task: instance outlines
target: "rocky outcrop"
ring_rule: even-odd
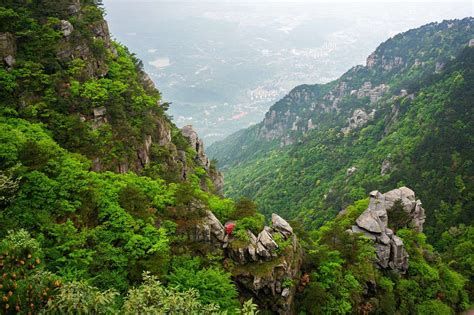
[[[272,226],[274,230],[280,233],[287,238],[291,236],[293,234],[293,230],[291,226],[289,225],[287,221],[286,221],[278,215],[274,213],[272,215]]]
[[[221,193],[223,189],[224,183],[224,179],[223,174],[219,171],[212,165],[210,160],[207,156],[204,151],[204,145],[203,140],[199,138],[197,132],[193,129],[192,125],[188,125],[181,128],[181,132],[183,136],[187,139],[191,147],[196,153],[196,154],[193,158],[195,162],[199,165],[203,167],[207,172],[214,185],[215,193]],[[185,168],[183,171],[183,176],[185,176],[188,172]],[[202,189],[206,189],[205,184]]]
[[[357,170],[358,169],[354,166],[351,167],[346,170],[346,175],[348,176],[352,176]]]
[[[181,130],[182,135],[186,138],[191,146],[196,152],[195,160],[207,170],[209,170],[210,165],[210,161],[204,151],[204,146],[203,142],[198,136],[197,132],[193,129],[192,125],[186,125],[188,126],[184,126]]]
[[[225,232],[224,227],[221,223],[215,216],[212,212],[207,210],[204,217],[196,224],[194,231],[191,231],[192,235],[188,235],[190,239],[196,242],[209,242],[220,246],[224,243],[225,237]]]
[[[224,177],[223,173],[216,169],[211,166],[211,168],[209,171],[209,175],[214,185],[215,192],[218,194],[222,194],[223,193],[224,185]]]
[[[6,32],[4,33],[0,33],[0,57],[4,64],[9,68],[13,67],[15,63],[16,49],[16,40],[13,34]]]
[[[398,67],[402,67],[406,64],[401,56],[393,56],[387,57],[389,56],[381,55],[377,54],[377,52],[374,52],[368,56],[366,63],[366,67],[369,69],[373,69],[377,67],[379,67],[386,71],[390,71]]]
[[[272,214],[272,227],[267,226],[256,236],[248,230],[249,242],[244,246],[235,246],[231,239],[226,247],[226,255],[239,264],[231,270],[233,277],[242,292],[252,298],[263,308],[279,314],[293,314],[293,302],[296,290],[296,281],[299,277],[302,254],[296,237],[291,226],[282,218],[276,214]]]
[[[356,95],[358,99],[359,98],[369,97],[370,101],[370,103],[374,103],[378,101],[383,95],[384,94],[389,91],[389,86],[385,84],[381,84],[377,86],[373,87],[371,82],[367,81],[359,88],[359,89],[351,91],[351,95]]]
[[[384,159],[381,166],[381,170],[380,174],[383,176],[389,174],[391,170],[392,166],[389,157],[385,159]]]
[[[62,32],[64,37],[69,37],[72,33],[74,31],[74,27],[73,26],[69,21],[65,20],[61,20],[58,26],[59,30]]]
[[[106,53],[99,49],[92,49],[90,40],[92,39],[97,47],[103,44],[105,51],[114,56],[118,55],[111,39],[107,22],[102,19],[87,24],[87,27],[92,35],[90,39],[80,35],[74,37],[74,25],[70,22],[73,21],[72,16],[81,16],[82,8],[80,0],[61,0],[57,6],[56,11],[60,20],[56,27],[61,32],[63,36],[60,42],[56,53],[57,57],[61,63],[66,64],[70,62],[74,59],[81,59],[86,62],[82,73],[86,78],[99,77],[105,76],[108,72]]]
[[[205,216],[195,224],[194,228],[187,228],[188,238],[193,241],[208,244],[214,247],[219,247],[223,249],[227,261],[226,265],[232,265],[229,269],[242,294],[254,299],[262,308],[270,310],[278,314],[293,314],[293,301],[296,291],[296,283],[299,276],[302,257],[301,249],[290,225],[282,218],[276,214],[272,214],[272,227],[266,226],[256,237],[251,231],[247,231],[248,241],[237,240],[231,235],[226,235],[224,226],[210,211],[206,211]]]
[[[405,249],[403,242],[399,237],[395,235],[393,230],[389,228],[390,224],[390,215],[398,201],[409,218],[407,225],[418,232],[422,232],[425,215],[424,210],[421,206],[421,201],[415,199],[415,193],[410,189],[406,187],[401,188],[392,190],[384,194],[374,191],[370,193],[370,200],[368,208],[356,219],[356,224],[346,232],[353,233],[361,233],[373,241],[376,250],[377,258],[377,263],[380,268],[397,270],[403,274],[408,268],[408,254]]]
[[[375,110],[373,110],[369,113],[366,113],[364,110],[360,109],[356,109],[353,114],[349,119],[348,117],[348,126],[341,129],[341,131],[345,134],[347,134],[354,130],[359,128],[367,124],[367,122],[373,119],[375,115]]]

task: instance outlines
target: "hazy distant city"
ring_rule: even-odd
[[[385,39],[402,31],[442,18],[463,17],[470,4],[465,2],[456,7],[448,4],[364,4],[258,3],[199,2],[199,5],[192,2],[150,2],[132,1],[138,5],[130,6],[130,2],[106,0],[107,18],[113,34],[118,40],[126,45],[143,60],[146,69],[162,93],[164,100],[172,102],[169,113],[180,127],[191,123],[205,140],[207,145],[249,125],[259,122],[268,108],[292,88],[302,83],[323,83],[335,79],[351,66],[365,63],[365,58]]]

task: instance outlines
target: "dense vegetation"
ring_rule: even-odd
[[[0,33],[11,34],[16,46],[13,64],[4,60],[0,72],[0,305],[1,313],[152,314],[256,314],[256,305],[234,283],[233,272],[261,271],[280,262],[276,259],[263,264],[236,266],[221,248],[193,240],[192,232],[209,209],[222,222],[231,221],[236,224],[232,246],[249,243],[249,230],[256,234],[263,230],[265,219],[253,201],[243,198],[236,201],[215,195],[212,177],[214,165],[208,168],[200,162],[187,140],[166,115],[167,106],[142,70],[141,62],[123,46],[110,40],[101,5],[92,0],[2,1],[0,8]],[[432,76],[416,72],[409,78],[424,79],[409,90],[415,97],[386,98],[378,106],[376,118],[360,131],[344,136],[328,124],[309,133],[293,146],[272,151],[270,159],[258,155],[274,148],[271,141],[254,151],[259,163],[231,170],[231,193],[239,180],[247,180],[249,171],[259,180],[242,188],[243,194],[255,197],[266,215],[273,208],[287,210],[286,214],[298,219],[293,226],[305,250],[303,285],[296,298],[296,309],[304,314],[385,313],[450,314],[468,309],[472,300],[473,253],[472,206],[472,147],[464,145],[472,133],[472,121],[473,49],[469,47],[447,62],[443,72]],[[439,194],[432,204],[444,200],[429,226],[431,235],[441,235],[436,244],[441,256],[426,241],[426,237],[407,229],[398,229],[397,233],[405,242],[411,261],[407,276],[384,271],[374,267],[374,247],[366,238],[343,232],[367,206],[367,200],[358,201],[334,220],[330,220],[341,204],[347,205],[366,196],[366,190],[391,188],[400,183],[413,184],[429,209],[428,192]],[[384,177],[372,166],[390,152],[396,169]],[[401,115],[387,130],[383,118],[392,105],[400,108]],[[291,239],[275,238],[277,255],[289,250]],[[447,38],[453,41],[464,40],[465,33],[457,33],[461,26],[456,24]],[[319,97],[337,84],[315,87],[314,96]],[[346,178],[345,167],[356,165],[359,171]],[[294,289],[298,282],[288,278],[281,286]],[[389,77],[398,82],[406,82],[394,72]],[[443,154],[433,155],[439,146],[447,146]],[[448,41],[438,49],[452,51]],[[418,162],[431,167],[420,170]],[[335,121],[342,121],[347,108]],[[326,199],[319,197],[332,188]]]
[[[49,313],[146,313],[189,312],[196,313],[241,312],[238,293],[229,273],[222,266],[222,253],[196,247],[181,231],[199,220],[206,209],[214,210],[219,217],[244,218],[232,201],[212,194],[213,184],[208,171],[194,159],[196,153],[165,114],[167,104],[160,102],[160,93],[147,82],[141,63],[124,47],[110,40],[103,17],[103,10],[92,1],[81,1],[75,14],[69,12],[75,1],[14,2],[0,6],[0,30],[14,35],[16,43],[15,65],[0,67],[0,269],[3,276],[0,281],[1,313],[24,313],[45,311]],[[151,135],[152,142],[147,165],[140,165],[138,153],[147,135]],[[75,30],[66,37],[61,28],[66,17]],[[256,306],[248,301],[241,311],[251,314]],[[179,150],[186,154],[186,160],[180,164],[176,162]],[[161,142],[165,133],[170,135],[170,142]]]

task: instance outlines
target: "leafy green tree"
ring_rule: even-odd
[[[223,310],[232,310],[238,306],[237,296],[238,294],[236,289],[230,278],[230,274],[223,272],[220,268],[212,267],[200,269],[176,267],[168,276],[169,286],[176,287],[177,290],[184,291],[191,289],[196,289],[199,293],[199,300],[204,304],[216,303]]]
[[[44,311],[45,314],[51,313],[56,314],[117,314],[116,298],[118,293],[112,290],[102,292],[82,281],[79,282],[72,282],[62,285],[57,291],[53,299],[49,301]]]
[[[162,285],[155,276],[145,273],[143,274],[143,283],[138,287],[131,289],[125,299],[122,311],[125,314],[210,314],[217,314],[220,307],[212,302],[208,303],[204,303],[200,298],[199,291],[192,288],[185,290],[180,290],[173,288],[167,288]]]
[[[10,314],[34,312],[43,308],[54,295],[54,289],[62,285],[59,277],[44,271],[43,254],[38,241],[32,238],[26,230],[21,229],[17,231],[9,231],[7,236],[0,243],[0,269],[2,273],[2,277],[0,280],[0,293],[2,297],[0,301],[0,307],[3,313]]]

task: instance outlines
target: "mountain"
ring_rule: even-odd
[[[204,144],[192,127],[177,128],[166,113],[168,106],[142,67],[142,63],[126,48],[111,39],[100,2],[89,0],[63,0],[59,1],[2,1],[0,9],[0,269],[3,276],[0,280],[1,313],[117,313],[138,314],[238,312],[249,314],[255,309],[252,298],[263,308],[270,306],[282,312],[291,308],[296,289],[295,285],[286,285],[285,294],[269,295],[262,299],[262,292],[284,280],[296,282],[302,257],[297,239],[284,219],[275,214],[275,223],[269,228],[251,202],[236,202],[219,196],[223,177],[203,152]],[[283,261],[288,261],[288,268],[272,276],[257,287],[253,285],[259,277],[254,269],[272,271]],[[252,256],[239,256],[239,244],[252,247]],[[221,221],[234,221],[235,229],[228,233]],[[282,242],[293,242],[285,251],[275,251]]]
[[[451,226],[461,223],[472,224],[473,202],[471,193],[473,182],[472,158],[473,154],[472,66],[474,19],[467,18],[426,25],[397,35],[383,43],[368,57],[366,66],[353,67],[338,79],[327,84],[303,85],[297,87],[270,108],[262,122],[211,146],[208,151],[209,155],[218,161],[226,176],[226,195],[236,198],[244,196],[254,199],[265,214],[276,211],[290,218],[301,220],[308,227],[317,227],[356,200],[362,198],[374,189],[389,190],[395,186],[408,185],[418,193],[429,211],[426,231],[429,236],[438,236]]]
[[[466,16],[472,11],[470,1],[457,1],[456,6],[449,3],[431,2],[429,6],[424,3],[411,2],[399,3],[354,3],[344,2],[298,1],[297,5],[287,1],[273,1],[272,5],[258,1],[163,1],[136,0],[132,7],[129,1],[105,0],[108,21],[115,38],[132,49],[142,59],[147,72],[160,89],[164,98],[172,103],[168,112],[179,127],[191,123],[208,145],[233,133],[261,121],[270,106],[297,85],[310,82],[318,83],[336,79],[353,64],[362,62],[378,43],[399,32],[433,21]]]
[[[386,134],[413,132],[413,121],[419,115],[437,128],[419,129],[435,137],[442,133],[443,145],[453,145],[457,151],[449,152],[452,162],[439,181],[455,179],[455,190],[447,191],[457,203],[451,216],[448,202],[440,216],[447,225],[463,219],[467,225],[452,226],[437,242],[438,252],[427,242],[423,231],[433,214],[419,194],[399,183],[388,190],[378,181],[384,192],[372,191],[367,199],[362,191],[348,197],[338,196],[341,200],[360,198],[322,226],[316,221],[311,229],[297,221],[290,223],[275,212],[268,221],[253,201],[244,198],[237,201],[221,197],[222,175],[204,152],[204,143],[190,125],[178,129],[167,115],[167,105],[143,69],[140,60],[121,45],[111,40],[100,1],[87,0],[35,1],[1,1],[0,12],[0,241],[0,308],[2,314],[243,314],[314,314],[385,313],[450,314],[472,309],[472,271],[473,233],[467,206],[472,191],[469,180],[462,171],[470,172],[466,152],[472,149],[462,144],[464,132],[470,135],[470,114],[465,110],[472,99],[472,48],[465,48],[456,53],[451,36],[446,36],[454,55],[436,75],[415,73],[422,84],[387,102],[398,102],[399,109],[392,114]],[[366,130],[369,125],[343,130],[349,137],[363,131],[371,136],[384,128]],[[451,24],[460,41],[471,20]],[[335,135],[325,145],[337,144],[339,131],[331,127],[329,134]],[[423,158],[435,165],[444,162],[445,155],[438,159],[426,154]],[[441,144],[424,139],[426,153]],[[422,192],[439,184],[425,181],[419,187]],[[301,210],[295,202],[286,214],[295,215]],[[386,171],[398,165],[395,159],[383,164]],[[371,137],[359,139],[363,143],[374,141]],[[351,168],[351,175],[361,174],[357,169]],[[354,153],[365,159],[363,150]],[[371,122],[379,118],[376,111]]]

